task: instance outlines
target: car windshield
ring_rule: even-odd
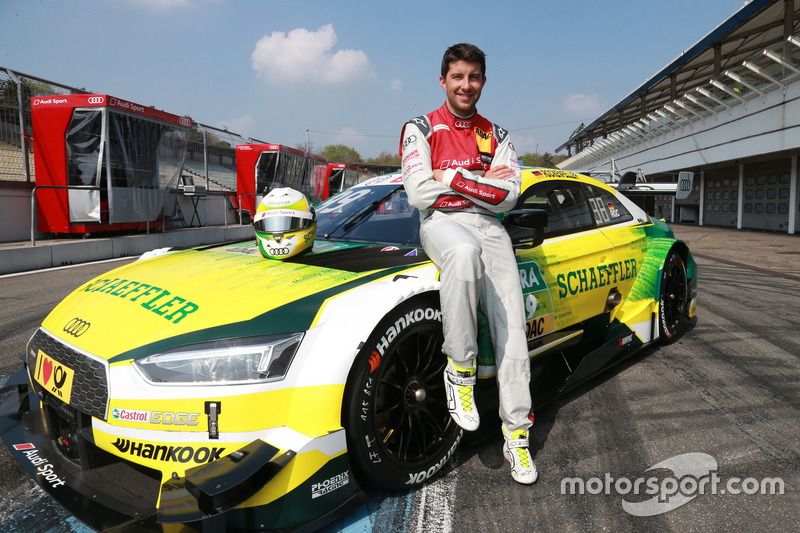
[[[419,211],[408,203],[406,192],[402,186],[392,185],[358,186],[351,188],[323,202],[315,207],[317,218],[317,239],[322,239],[353,242],[419,246]]]

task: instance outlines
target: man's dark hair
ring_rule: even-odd
[[[442,60],[441,69],[441,73],[442,77],[446,77],[450,64],[457,61],[462,60],[473,63],[478,63],[481,67],[482,74],[486,76],[486,64],[484,52],[474,45],[469,43],[460,43],[451,46],[446,50]]]

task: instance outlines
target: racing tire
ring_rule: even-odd
[[[675,250],[671,250],[668,255],[663,267],[661,277],[661,288],[659,300],[659,313],[658,324],[660,341],[664,344],[669,344],[680,338],[685,331],[688,318],[687,313],[689,302],[688,281],[684,261]]]
[[[393,310],[380,322],[361,349],[351,371],[345,393],[343,424],[346,429],[350,461],[359,481],[374,488],[390,490],[409,488],[423,484],[446,466],[457,447],[463,433],[447,411],[443,375],[446,359],[441,350],[443,341],[440,306],[437,297],[423,296],[408,300]]]

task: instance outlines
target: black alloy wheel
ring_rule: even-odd
[[[681,256],[673,249],[668,255],[662,270],[661,283],[661,289],[659,301],[659,333],[661,342],[666,344],[674,342],[683,334],[686,328],[688,306],[689,302],[688,283],[685,265]]]
[[[356,360],[345,395],[344,425],[347,430],[350,459],[361,481],[378,488],[389,489],[407,488],[418,485],[429,479],[445,466],[455,450],[462,433],[450,416],[446,406],[443,373],[446,361],[441,351],[443,338],[438,301],[431,297],[418,297],[404,303],[384,318],[363,347]]]

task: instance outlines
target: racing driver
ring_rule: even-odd
[[[530,370],[521,287],[515,256],[508,234],[495,214],[507,211],[514,206],[520,193],[521,180],[517,156],[506,131],[478,114],[476,107],[486,80],[484,53],[474,45],[462,42],[447,49],[442,60],[439,82],[446,95],[445,103],[437,110],[411,120],[404,125],[401,137],[401,150],[403,179],[410,203],[419,209],[421,218],[420,238],[426,253],[441,270],[440,300],[443,313],[444,351],[447,357],[444,379],[449,411],[454,419],[464,430],[475,431],[481,423],[472,393],[477,377],[477,313],[479,302],[489,321],[496,362],[505,459],[510,462],[513,480],[523,484],[533,484],[539,476],[528,449],[531,420]]]

